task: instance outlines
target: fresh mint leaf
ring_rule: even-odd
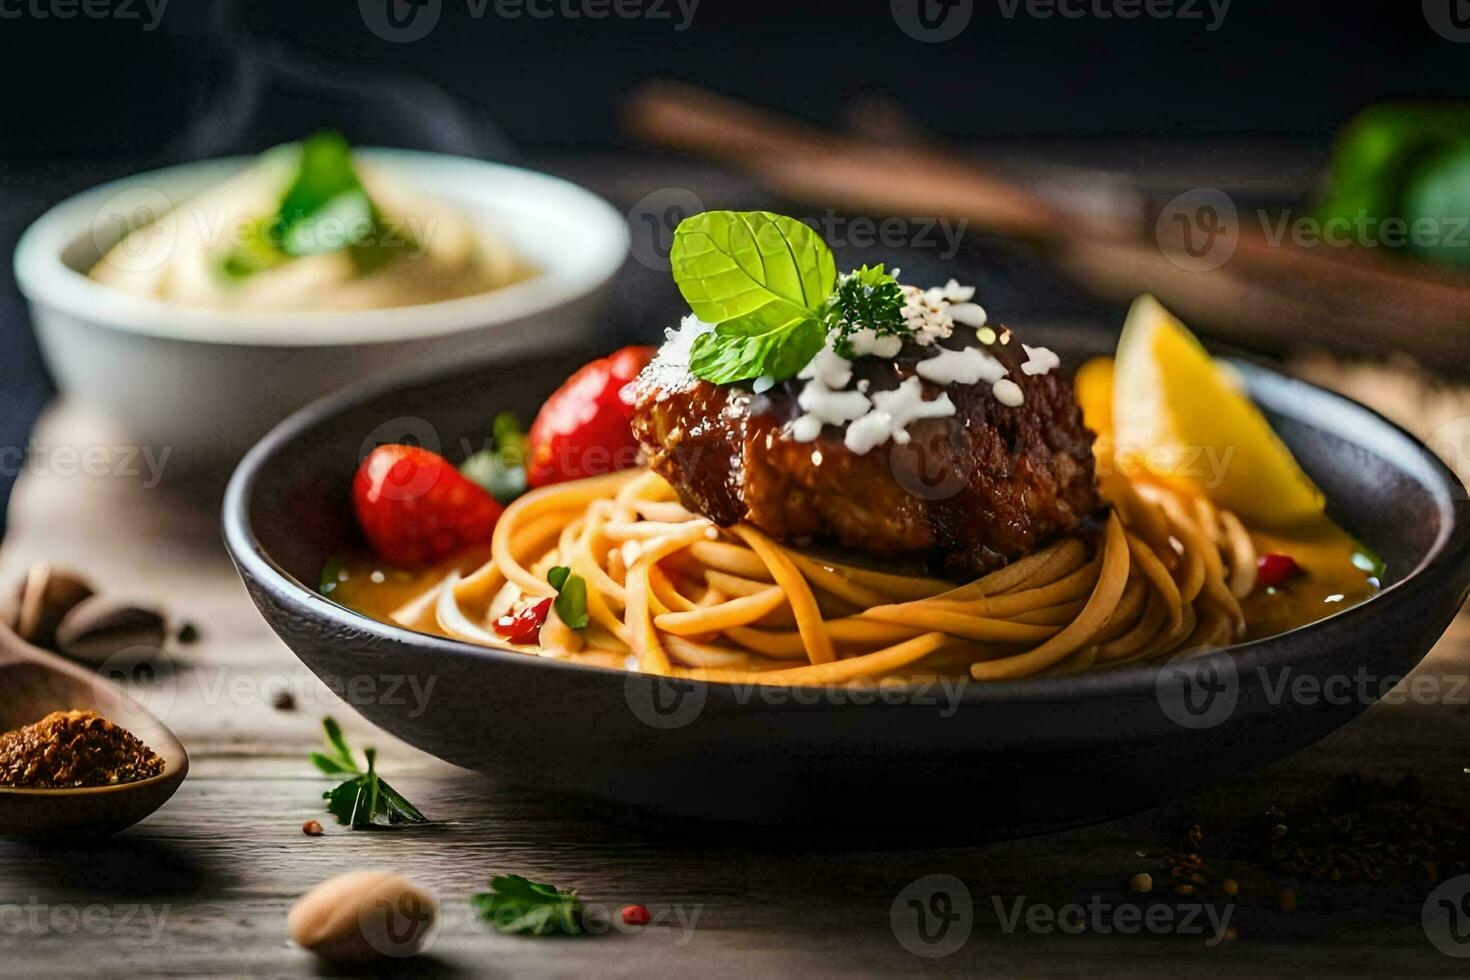
[[[835,291],[828,304],[824,319],[828,331],[837,333],[834,349],[841,356],[852,360],[855,354],[851,345],[851,336],[857,330],[870,329],[880,336],[906,336],[909,331],[902,315],[904,300],[902,290],[895,277],[887,273],[883,264],[874,267],[864,266],[839,278]]]
[[[322,721],[329,752],[312,752],[310,757],[313,764],[324,773],[331,775],[351,774],[350,778],[323,794],[327,810],[341,824],[357,829],[377,825],[380,816],[390,825],[428,822],[427,817],[379,776],[376,770],[376,749],[365,749],[366,770],[359,768],[337,722],[329,716]]]
[[[549,570],[547,577],[548,582],[559,592],[552,606],[563,623],[573,629],[583,629],[589,624],[589,617],[586,604],[586,583],[580,576],[571,573],[569,567],[557,566]]]
[[[690,370],[698,377],[720,384],[751,379],[767,374],[780,380],[794,375],[820,350],[825,338],[821,315],[837,279],[832,253],[814,230],[794,219],[768,212],[712,211],[688,217],[677,227],[670,256],[674,280],[696,316],[717,328],[696,341],[691,354]]]
[[[781,330],[773,330],[754,336],[742,336],[729,332],[722,326],[697,338],[691,349],[690,370],[693,375],[716,384],[725,384],[752,379],[767,375],[777,380],[784,380],[797,375],[825,344],[824,328],[818,320],[810,319]]]
[[[553,885],[533,882],[519,875],[502,875],[490,879],[489,891],[472,896],[470,903],[482,919],[489,922],[499,933],[512,934],[550,935],[554,934],[577,935],[582,933],[580,921],[580,902],[575,891],[562,890]]]
[[[471,456],[461,465],[460,470],[463,475],[483,488],[502,504],[509,504],[528,490],[525,463],[529,450],[529,442],[514,414],[501,412],[493,423],[493,444]]]

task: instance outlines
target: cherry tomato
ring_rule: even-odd
[[[654,356],[655,348],[634,345],[592,362],[575,372],[544,404],[529,431],[528,485],[537,487],[614,472],[636,465],[639,447],[631,429],[632,406],[620,394]]]
[[[621,908],[621,917],[625,924],[636,926],[647,926],[651,921],[651,914],[645,905],[629,905]]]
[[[397,566],[410,568],[433,563],[474,544],[488,542],[503,508],[484,489],[462,476],[448,460],[423,448],[401,445],[384,445],[373,450],[362,462],[353,482],[353,504],[360,524],[376,553]]]

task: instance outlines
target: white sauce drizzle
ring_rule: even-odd
[[[1008,379],[1004,379],[994,383],[992,390],[995,397],[1004,405],[1011,407],[1018,407],[1024,404],[1024,396],[1022,391],[1016,383]]]
[[[1022,372],[1028,376],[1045,375],[1055,368],[1059,367],[1061,363],[1059,356],[1046,347],[1032,347],[1023,343],[1022,348],[1028,356],[1028,360],[1022,365]]]
[[[916,368],[918,374],[925,379],[940,385],[958,384],[973,385],[981,381],[993,384],[1006,376],[1009,372],[998,360],[978,348],[969,347],[959,350],[941,349],[936,356],[920,361]]]

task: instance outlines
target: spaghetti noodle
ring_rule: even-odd
[[[1226,645],[1246,634],[1241,601],[1255,587],[1256,549],[1240,520],[1201,497],[1184,496],[1155,485],[1108,477],[1100,485],[1112,508],[1097,526],[1056,540],[1030,555],[967,584],[882,572],[826,560],[776,542],[747,523],[723,528],[681,506],[670,484],[648,470],[632,470],[537,490],[513,502],[497,523],[489,554],[462,563],[388,617],[402,625],[499,648],[507,645],[490,624],[519,603],[556,594],[546,575],[555,566],[567,566],[587,583],[588,628],[572,631],[552,616],[528,654],[705,680],[805,685],[853,682],[857,678],[907,680],[966,673],[980,682],[1079,672]]]

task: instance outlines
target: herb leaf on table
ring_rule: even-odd
[[[489,891],[471,896],[470,903],[484,921],[490,922],[499,933],[512,934],[550,935],[554,934],[577,935],[582,933],[580,922],[580,902],[575,891],[562,890],[551,884],[532,882],[520,875],[501,875],[491,879]]]
[[[341,824],[355,829],[384,824],[377,818],[382,818],[390,826],[408,823],[428,823],[427,817],[378,775],[376,768],[376,749],[365,749],[366,770],[359,767],[336,720],[328,716],[322,723],[328,751],[311,753],[311,762],[326,775],[350,775],[348,779],[323,794],[327,810]]]

